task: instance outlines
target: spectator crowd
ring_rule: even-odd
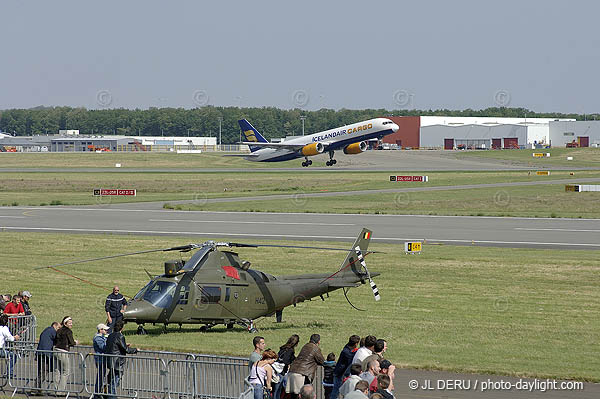
[[[254,399],[316,399],[316,392],[314,386],[317,367],[324,367],[322,384],[325,399],[394,399],[394,387],[393,383],[395,367],[385,356],[387,349],[387,342],[370,335],[362,338],[357,335],[350,336],[348,342],[342,349],[336,361],[336,353],[330,353],[324,358],[320,348],[320,334],[312,334],[296,356],[296,348],[300,340],[299,336],[294,334],[279,349],[277,353],[270,349],[265,349],[266,345],[264,337],[256,336],[253,340],[254,349],[249,358],[248,368],[249,374],[248,381],[254,388]]]
[[[94,396],[110,399],[116,398],[116,392],[124,372],[125,358],[127,354],[137,353],[137,349],[129,347],[122,332],[124,326],[123,313],[126,308],[126,299],[119,292],[119,287],[115,286],[105,301],[106,323],[97,324],[97,332],[93,339],[94,357],[96,369],[95,392],[103,394]],[[67,392],[67,385],[72,372],[72,358],[69,352],[79,342],[73,338],[73,317],[65,316],[60,323],[55,321],[45,328],[40,335],[36,350],[37,376],[35,383],[36,390],[29,395],[44,394],[44,390],[51,392]],[[8,343],[18,341],[21,337],[15,333],[11,333],[11,327],[16,327],[17,323],[10,324],[23,316],[33,315],[29,303],[31,295],[29,291],[24,291],[14,295],[2,295],[0,299],[0,358],[8,358],[7,375],[13,378],[15,364],[18,358],[15,352]],[[56,373],[55,381],[53,381],[52,373]]]

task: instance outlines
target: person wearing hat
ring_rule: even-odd
[[[97,333],[93,339],[94,356],[96,368],[97,369],[95,386],[94,391],[94,397],[97,398],[101,396],[100,393],[104,392],[104,384],[107,372],[107,357],[102,355],[106,353],[106,345],[109,327],[105,324],[101,323],[97,325]]]
[[[29,299],[30,299],[32,295],[31,294],[29,291],[23,291],[22,296],[22,300],[21,302],[24,310],[24,314],[26,315],[30,315],[32,314],[29,303]]]

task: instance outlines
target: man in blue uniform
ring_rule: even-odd
[[[57,331],[60,327],[59,322],[53,322],[50,326],[44,329],[40,336],[36,355],[37,359],[37,371],[36,388],[42,389],[42,385],[47,379],[49,387],[53,381],[48,380],[48,375],[54,371],[54,356],[52,352],[56,336]]]
[[[107,323],[109,327],[109,331],[112,332],[114,326],[117,320],[122,320],[123,314],[127,307],[127,302],[123,295],[121,294],[118,286],[114,286],[112,293],[108,295],[105,304],[105,309],[107,316]]]

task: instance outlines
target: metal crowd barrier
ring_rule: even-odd
[[[175,399],[253,399],[253,387],[247,382],[248,366],[248,358],[155,351],[140,351],[135,355],[119,356],[121,355],[94,354],[91,346],[77,346],[72,352],[50,351],[40,351],[22,346],[8,345],[14,356],[15,363],[12,375],[6,376],[9,358],[0,359],[0,391],[11,391],[13,396],[18,392],[28,395],[32,393],[90,397],[100,395],[110,399],[112,393],[117,397],[148,399],[164,398]],[[318,368],[314,384],[318,399],[322,397],[322,368]]]
[[[28,346],[32,347],[36,343],[37,335],[37,323],[35,315],[25,315],[23,316],[8,316],[8,326],[10,331],[12,335],[19,335],[20,337],[16,344],[22,346]]]
[[[90,353],[84,358],[85,380],[85,391],[90,395],[99,395],[135,398],[149,398],[164,397],[167,391],[165,382],[167,366],[163,360],[156,358],[133,355],[123,356],[119,355],[97,354]]]
[[[50,351],[37,351],[31,348],[15,347],[12,351],[16,356],[16,361],[13,372],[8,375],[8,387],[12,392],[13,396],[18,391],[26,392],[55,393],[67,395],[82,393],[84,389],[83,358],[81,354],[72,352]]]

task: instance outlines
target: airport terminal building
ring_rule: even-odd
[[[395,117],[388,117],[400,126],[398,132],[385,137],[383,141],[404,148],[485,149],[503,149],[543,147],[547,146],[562,147],[575,140],[580,147],[600,145],[600,121],[576,121],[572,119],[527,118],[466,117],[426,116],[409,116]]]

